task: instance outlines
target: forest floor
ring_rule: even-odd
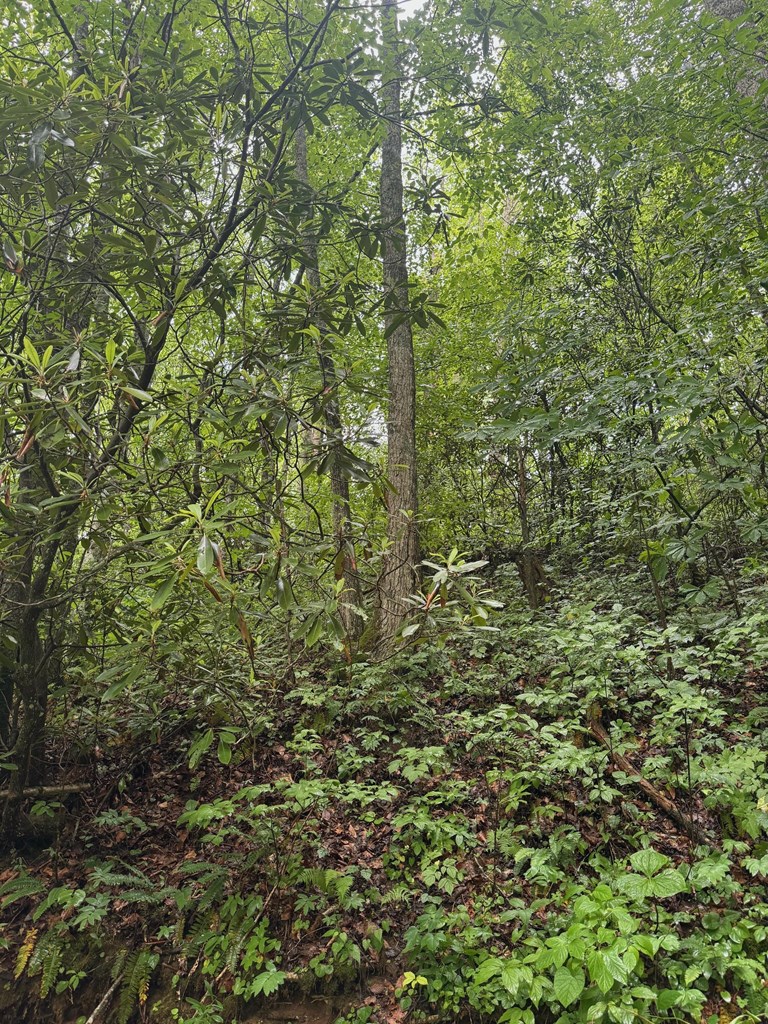
[[[171,694],[156,712],[165,727],[132,732],[135,708],[115,717],[87,771],[70,760],[65,781],[87,786],[81,795],[35,807],[38,841],[0,869],[1,916],[0,1002],[21,1021],[85,1021],[116,980],[101,1021],[177,1021],[207,1024],[235,1019],[398,1024],[404,1020],[601,1021],[629,1024],[637,1020],[758,1021],[768,1012],[768,910],[765,886],[768,874],[768,681],[750,639],[768,618],[757,604],[740,615],[689,616],[663,631],[627,607],[583,602],[533,617],[518,608],[505,613],[499,634],[468,635],[450,644],[414,649],[380,666],[309,667],[256,696],[243,685],[239,730],[223,715],[223,700],[200,709]],[[674,809],[670,814],[642,788],[641,778]],[[608,747],[593,730],[598,706]],[[62,759],[73,753],[61,733]]]

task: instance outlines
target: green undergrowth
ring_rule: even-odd
[[[535,615],[513,601],[494,619],[498,630],[420,646],[384,664],[305,665],[290,684],[265,691],[209,687],[184,727],[165,735],[146,727],[143,765],[132,759],[101,808],[66,825],[50,851],[7,869],[0,892],[6,965],[17,979],[32,979],[39,1003],[57,999],[79,1009],[118,980],[110,1021],[171,1020],[209,1024],[237,1019],[254,1000],[297,993],[353,992],[349,1021],[456,1020],[577,1024],[594,1022],[762,1020],[767,1013],[768,877],[768,609],[760,579],[744,580],[741,614],[691,600],[658,626],[649,610],[596,580]],[[611,752],[622,754],[709,839],[698,844],[644,796],[635,776],[613,766]],[[597,706],[610,739],[610,752],[588,730]],[[135,741],[139,708],[123,708]]]

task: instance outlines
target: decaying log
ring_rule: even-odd
[[[601,721],[601,709],[594,705],[590,710],[588,726],[591,734],[606,750],[612,763],[628,775],[649,800],[694,841],[698,844],[712,847],[714,843],[704,830],[683,813],[673,801],[662,793],[640,774],[627,758],[614,749],[609,736]]]
[[[75,794],[83,792],[91,788],[89,784],[69,784],[71,785],[47,786],[30,787],[23,790],[21,795],[22,799],[33,797],[40,799],[50,798]],[[0,800],[4,800],[17,797],[18,793],[12,792],[10,789],[0,790]]]

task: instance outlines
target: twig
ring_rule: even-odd
[[[115,980],[94,1010],[84,1023],[87,1024],[99,1024],[103,1021],[110,1002],[123,978],[122,972]]]

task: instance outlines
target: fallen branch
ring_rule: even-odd
[[[713,841],[702,828],[685,815],[671,799],[663,794],[639,773],[627,758],[613,749],[610,738],[601,721],[601,709],[597,706],[593,706],[589,715],[589,731],[607,751],[610,759],[614,764],[629,776],[655,806],[660,810],[694,841],[700,845],[713,846]]]
[[[89,784],[69,784],[71,785],[47,786],[42,786],[26,788],[20,794],[10,789],[0,790],[0,800],[14,799],[32,797],[43,798],[70,795],[83,792],[91,788]]]
[[[121,973],[115,980],[84,1024],[101,1024],[105,1017],[109,1004],[121,982],[124,976]]]

